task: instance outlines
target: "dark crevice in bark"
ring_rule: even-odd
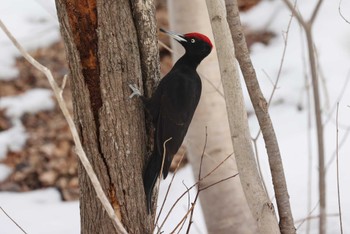
[[[102,99],[100,81],[100,73],[98,57],[98,37],[97,32],[98,22],[96,0],[85,0],[81,1],[66,1],[66,9],[74,40],[81,61],[82,73],[83,74],[85,83],[89,91],[89,95],[91,108],[94,118],[97,140],[98,151],[107,170],[107,174],[109,179],[108,183],[112,182],[107,160],[103,153],[100,142],[100,130],[99,112],[103,104]],[[117,200],[113,197],[109,197],[110,201]],[[83,32],[89,32],[87,33],[81,33]]]

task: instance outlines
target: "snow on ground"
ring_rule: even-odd
[[[0,181],[1,181],[7,178],[10,174],[12,170],[11,168],[3,164],[0,164]]]
[[[302,30],[294,18],[289,31],[288,45],[282,73],[270,112],[279,142],[284,164],[293,213],[296,221],[308,217],[308,194],[311,190],[311,209],[318,206],[316,132],[313,116],[311,120],[311,128],[308,132],[308,110],[307,94],[305,90],[305,74],[309,74],[306,45]],[[334,157],[336,146],[336,118],[333,106],[339,100],[339,142],[345,141],[339,149],[341,197],[342,201],[344,229],[345,233],[350,232],[350,171],[348,167],[350,163],[350,140],[346,138],[350,128],[350,90],[345,81],[349,78],[350,43],[349,45],[350,27],[340,16],[338,11],[339,1],[325,0],[316,19],[313,32],[319,60],[320,75],[325,79],[321,84],[322,106],[325,113],[323,117],[324,121],[330,117],[325,126],[325,141],[326,163],[330,162],[327,172],[327,195],[328,233],[339,233],[336,180],[336,167]],[[79,233],[79,213],[78,202],[60,202],[58,192],[52,189],[25,193],[0,193],[0,204],[28,233]],[[252,58],[265,96],[268,98],[273,88],[269,79],[276,80],[284,45],[283,34],[287,29],[290,13],[280,0],[264,1],[254,9],[242,15],[242,22],[256,29],[268,28],[278,34],[269,46],[257,44],[252,48]],[[58,38],[58,28],[54,13],[53,1],[43,1],[14,0],[3,2],[0,11],[0,17],[19,40],[28,50],[49,44]],[[0,78],[5,79],[14,77],[16,72],[13,68],[13,56],[19,54],[0,31]],[[190,168],[186,167],[178,175],[173,183],[174,188],[167,207],[185,189],[182,183],[183,179],[188,187],[193,184],[194,180]],[[258,144],[263,173],[271,198],[273,193],[264,145],[261,139]],[[184,199],[165,228],[166,231],[172,230],[184,213],[188,201]],[[192,229],[192,233],[205,233],[204,221],[199,206],[195,213],[195,224]],[[0,211],[0,226],[4,233],[21,233]],[[308,19],[315,4],[314,1],[298,1],[298,10]],[[26,134],[20,127],[10,134],[14,135],[19,148]],[[344,16],[350,19],[350,1],[343,1],[341,7]],[[164,197],[166,186],[171,178],[170,176],[161,184],[160,197]],[[252,118],[250,124],[253,137],[258,130],[257,122]],[[311,224],[312,233],[318,233],[318,222],[316,218]],[[312,174],[311,185],[308,184],[308,172],[310,166]],[[0,177],[8,172],[6,168],[0,167]],[[303,234],[306,226],[305,222],[297,232]],[[343,87],[345,90],[342,99],[338,100]],[[251,108],[248,97],[246,99],[247,106]],[[303,107],[302,111],[297,111],[297,106]],[[317,208],[312,215],[318,215]],[[279,105],[276,100],[284,100]],[[45,98],[36,102],[40,104]],[[311,163],[309,167],[309,157],[311,157]],[[5,139],[0,137],[0,143]],[[196,195],[192,193],[192,198]]]
[[[0,98],[0,109],[5,109],[6,116],[10,118],[13,125],[10,129],[0,132],[0,159],[4,158],[7,154],[8,150],[17,151],[21,149],[24,145],[26,141],[27,137],[25,130],[20,120],[23,114],[27,113],[31,113],[33,114],[41,111],[50,110],[54,108],[55,104],[52,98],[52,91],[47,89],[36,88],[36,89],[29,90],[22,94],[16,96],[10,97],[4,97]]]
[[[0,205],[27,233],[46,234],[80,233],[79,202],[62,202],[59,193],[54,189],[46,189],[44,190],[37,190],[32,192],[18,193],[0,192]],[[23,234],[1,211],[0,219],[1,233],[4,234]]]
[[[0,12],[1,14],[1,19],[15,37],[26,49],[31,50],[49,45],[56,41],[59,37],[58,23],[54,12],[54,1],[15,0],[7,1],[2,0]],[[0,45],[1,49],[0,58],[0,79],[6,80],[13,79],[19,72],[14,68],[15,56],[20,54],[8,39],[2,30],[0,30]]]
[[[12,121],[13,126],[9,129],[1,132],[0,135],[0,159],[2,159],[6,157],[8,150],[13,151],[15,152],[21,150],[25,143],[27,139],[27,135],[24,128],[22,124],[19,120],[15,120],[17,121]]]
[[[25,93],[11,97],[2,97],[0,101],[0,108],[6,109],[6,116],[12,119],[19,119],[23,114],[28,113],[34,114],[41,111],[50,110],[54,108],[55,104],[52,98],[52,91],[47,89],[36,88],[26,91]]]

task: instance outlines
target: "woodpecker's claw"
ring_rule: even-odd
[[[129,96],[129,99],[133,98],[135,95],[138,96],[142,96],[140,91],[136,86],[135,84],[129,84],[130,89],[134,92]]]

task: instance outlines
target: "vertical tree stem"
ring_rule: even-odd
[[[230,28],[238,62],[242,71],[249,94],[252,103],[265,141],[274,188],[280,219],[280,224],[279,224],[281,233],[295,233],[294,223],[292,214],[284,171],[278,143],[271,119],[268,112],[268,106],[266,100],[263,95],[258,82],[255,71],[249,56],[249,51],[245,39],[240,21],[237,0],[226,0],[227,16]]]
[[[309,23],[308,26],[305,30],[308,48],[308,53],[311,71],[312,83],[313,92],[314,100],[314,107],[316,122],[317,137],[318,147],[319,173],[319,189],[320,209],[319,232],[321,234],[326,233],[326,188],[325,173],[324,150],[323,128],[322,119],[322,114],[321,110],[318,80],[316,64],[315,54],[311,29],[311,25]]]
[[[253,216],[257,222],[259,231],[261,233],[267,234],[280,232],[278,226],[273,207],[266,194],[262,185],[257,168],[256,164],[247,120],[246,111],[244,106],[243,95],[238,73],[238,66],[235,57],[235,51],[226,17],[225,1],[221,0],[215,1],[207,0],[207,5],[216,44],[222,82],[224,90],[227,110],[232,140],[234,151],[243,189]]]

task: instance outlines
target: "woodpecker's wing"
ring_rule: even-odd
[[[151,115],[154,127],[155,126],[157,126],[157,121],[159,114],[160,107],[161,95],[160,89],[157,89],[154,93],[150,99],[144,99],[143,101],[145,108],[150,115]]]
[[[158,154],[162,160],[164,152],[163,147],[164,142],[171,138],[165,145],[166,150],[165,151],[166,155],[164,160],[163,173],[164,178],[167,176],[170,165],[174,155],[176,154],[182,143],[186,134],[199,100],[201,91],[201,82],[197,73],[195,73],[195,79],[189,79],[187,75],[186,77],[180,75],[176,77],[165,77],[161,88],[160,86],[161,96],[159,106],[159,112],[156,124],[156,139],[155,143]]]

